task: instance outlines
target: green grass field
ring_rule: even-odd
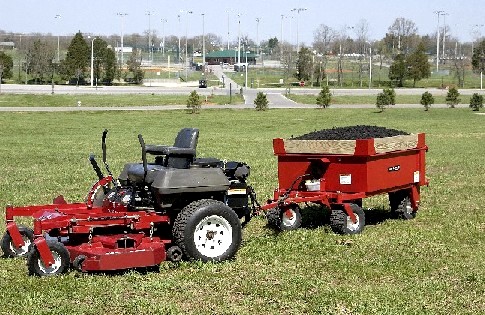
[[[375,104],[377,96],[359,95],[341,95],[339,96],[332,96],[331,104],[345,105],[343,104]],[[319,94],[311,95],[303,95],[291,94],[286,97],[300,104],[316,104],[316,99]],[[421,95],[396,95],[396,104],[420,104]],[[446,104],[446,96],[442,96],[434,95],[435,104]],[[458,98],[460,99],[460,104],[469,104],[471,96],[467,95],[462,95]]]
[[[141,160],[137,134],[142,133],[148,143],[171,143],[180,128],[190,126],[201,128],[197,155],[246,161],[251,167],[251,182],[262,201],[270,197],[277,184],[276,158],[272,155],[272,138],[288,137],[335,126],[371,124],[427,134],[427,174],[431,185],[422,189],[422,204],[416,219],[409,221],[389,219],[386,197],[381,196],[364,200],[368,224],[363,233],[354,237],[333,235],[319,211],[313,211],[314,223],[296,231],[276,233],[266,227],[263,218],[256,218],[245,228],[242,245],[235,260],[217,264],[189,263],[162,263],[160,273],[83,274],[73,271],[61,277],[39,278],[27,276],[27,268],[23,259],[0,259],[0,314],[348,314],[480,314],[485,312],[485,251],[485,219],[482,214],[485,197],[483,190],[485,175],[484,116],[465,109],[393,109],[378,113],[373,109],[347,110],[271,110],[264,112],[249,110],[204,110],[198,115],[188,115],[184,111],[142,112],[3,113],[0,117],[0,204],[24,205],[50,203],[55,195],[62,194],[70,201],[82,201],[95,176],[87,160],[90,152],[100,153],[100,136],[103,129],[108,127],[108,158],[114,173],[119,173],[124,163]],[[4,225],[4,210],[0,209],[0,227]]]
[[[73,107],[77,106],[77,102],[81,101],[82,106],[89,107],[111,107],[115,106],[119,107],[130,106],[148,106],[171,105],[186,105],[189,95],[143,94],[130,94],[122,95],[118,94],[108,95],[91,95],[87,94],[73,95],[67,94],[45,95],[23,94],[0,94],[0,107]],[[218,105],[231,103],[230,96],[222,95],[207,95],[207,103],[205,95],[199,94],[201,101],[205,104],[214,104]],[[232,104],[236,104],[243,103],[243,97],[238,94],[232,95]]]

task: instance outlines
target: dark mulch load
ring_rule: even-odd
[[[357,126],[341,127],[335,127],[331,129],[327,129],[316,131],[296,137],[292,138],[294,140],[355,140],[359,139],[380,138],[391,137],[401,135],[409,135],[409,133],[393,129],[389,129],[384,127],[364,125],[355,125]]]

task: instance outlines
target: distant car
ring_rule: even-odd
[[[199,80],[199,88],[207,88],[207,80],[203,79]]]

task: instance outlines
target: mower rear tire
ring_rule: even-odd
[[[204,262],[213,261],[222,261],[230,259],[234,257],[241,244],[242,234],[242,229],[240,221],[236,213],[229,207],[222,202],[210,199],[203,199],[191,203],[183,209],[176,217],[173,227],[173,235],[175,244],[180,247],[186,258],[190,260],[200,260]]]
[[[42,260],[38,251],[35,247],[31,249],[27,258],[27,264],[29,272],[29,275],[44,276],[54,276],[62,274],[67,272],[69,268],[70,264],[70,256],[69,252],[63,244],[59,242],[55,241],[47,241],[47,244],[54,258],[54,264],[51,266],[45,266]]]
[[[267,218],[269,226],[277,229],[282,231],[286,231],[295,230],[301,227],[302,219],[300,209],[297,205],[294,205],[283,208],[277,207],[270,210],[266,213]]]
[[[350,203],[350,206],[357,220],[354,224],[349,216],[343,209],[337,208],[333,208],[331,211],[330,220],[330,224],[331,228],[334,232],[338,234],[349,235],[358,234],[362,232],[365,226],[365,214],[362,208],[355,204]]]
[[[7,258],[24,257],[26,256],[32,247],[34,239],[34,233],[32,229],[23,225],[19,225],[18,228],[24,242],[23,246],[19,248],[16,248],[13,243],[10,234],[6,231],[4,235],[1,242],[1,248],[3,252],[3,256]]]

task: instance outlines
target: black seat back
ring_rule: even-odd
[[[173,147],[182,148],[190,148],[195,150],[197,146],[198,141],[199,131],[197,128],[182,128],[184,129],[180,130],[175,140]]]

